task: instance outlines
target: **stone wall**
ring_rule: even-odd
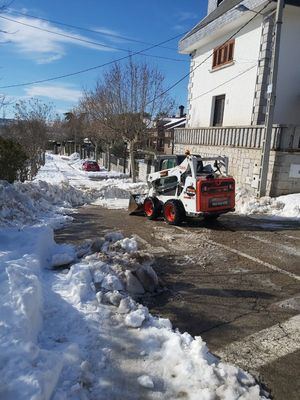
[[[98,159],[99,165],[103,166],[109,170],[122,173],[124,172],[124,159],[122,158],[118,158],[113,155],[110,155],[110,160],[108,160],[107,155],[106,153],[100,153]],[[128,174],[130,173],[129,163],[126,159],[126,164],[125,173]]]
[[[269,81],[270,71],[270,67],[272,52],[272,41],[274,25],[274,13],[264,19],[262,23],[262,31],[260,47],[259,58],[256,83],[251,122],[252,125],[264,124],[265,120],[267,101],[267,89]]]
[[[288,152],[281,152],[277,151],[279,152],[275,152],[275,157],[273,175],[271,193],[274,196],[276,196],[293,193],[300,193],[300,151]]]
[[[147,175],[150,173],[154,172],[154,166],[151,165],[146,162],[139,162],[138,165],[138,172],[139,170],[138,176],[139,180],[144,181],[146,181]]]

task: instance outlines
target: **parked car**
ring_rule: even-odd
[[[92,171],[99,172],[100,170],[100,168],[97,162],[96,161],[92,161],[86,160],[88,161],[84,161],[82,165],[82,169],[85,171]]]

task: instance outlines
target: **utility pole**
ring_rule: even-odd
[[[262,149],[259,179],[257,195],[259,198],[266,195],[267,180],[269,167],[269,160],[271,148],[272,132],[274,113],[276,98],[277,77],[278,73],[278,68],[280,45],[281,32],[282,20],[284,4],[284,0],[277,0],[276,20],[275,22],[274,39],[270,72],[270,79],[267,91],[268,95],[265,122],[264,137]]]

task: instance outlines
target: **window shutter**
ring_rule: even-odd
[[[234,46],[235,42],[234,39],[230,41],[224,44],[224,45],[214,49],[213,54],[213,58],[212,67],[213,69],[220,66],[224,65],[233,61],[234,50]]]

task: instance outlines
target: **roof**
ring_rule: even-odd
[[[189,32],[184,36],[182,40],[183,40],[194,34],[194,33],[208,25],[208,24],[216,19],[225,13],[232,8],[236,6],[240,3],[241,3],[241,0],[224,0],[216,9],[209,14],[202,20]]]
[[[209,14],[202,20],[189,32],[180,40],[182,41],[191,36],[198,31],[205,27],[212,22],[224,14],[228,11],[234,8],[244,0],[223,0],[221,4],[213,11]],[[300,6],[300,0],[285,0],[285,4],[287,4],[295,6]],[[270,0],[273,2],[277,2],[277,0]]]
[[[168,124],[169,125],[166,130],[171,130],[171,129],[185,126],[186,122],[186,118],[180,118],[182,119],[178,119],[178,122],[174,124],[174,123],[173,121],[172,126],[170,123],[165,125],[165,128]]]
[[[186,117],[181,117],[183,118],[173,118],[172,121],[169,122],[163,125],[166,127],[173,125],[175,123],[177,123],[182,122],[186,120]]]

